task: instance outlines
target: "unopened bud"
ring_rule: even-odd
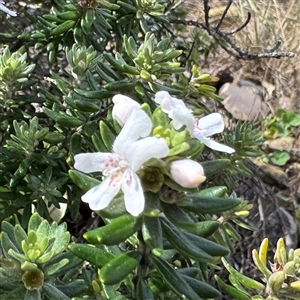
[[[268,280],[268,283],[271,289],[275,292],[281,289],[283,283],[285,279],[285,275],[284,271],[277,271],[270,276]]]
[[[294,261],[290,261],[288,262],[284,265],[283,270],[284,271],[286,275],[294,276],[296,271],[295,261],[294,263]]]
[[[249,211],[247,210],[241,210],[243,211],[238,211],[234,213],[236,216],[241,217],[247,217],[249,215]]]
[[[296,290],[300,291],[300,280],[299,280],[292,282],[290,285],[290,287]]]
[[[177,183],[183,187],[188,188],[195,188],[199,186],[199,184],[200,184],[206,180],[204,173],[203,167],[198,163],[192,160],[188,159],[185,159],[181,160],[173,161],[170,165],[170,170],[171,178]]]

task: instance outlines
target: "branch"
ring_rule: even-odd
[[[220,30],[223,21],[226,16],[233,1],[229,0],[229,1],[222,15],[220,20],[216,26],[211,26],[209,19],[209,14],[210,8],[208,4],[208,0],[204,0],[204,22],[199,22],[190,20],[170,19],[170,23],[177,24],[182,24],[188,26],[192,26],[200,28],[208,32],[217,42],[227,53],[234,57],[238,59],[247,60],[253,60],[259,58],[273,58],[290,57],[294,57],[294,52],[275,52],[281,44],[280,40],[276,42],[274,46],[270,49],[263,53],[251,53],[240,48],[235,43],[235,42],[228,36],[240,31],[246,27],[250,21],[251,17],[251,13],[248,13],[247,20],[240,26],[234,30],[227,33]]]

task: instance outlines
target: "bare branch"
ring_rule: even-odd
[[[264,53],[251,53],[240,48],[235,43],[235,42],[228,36],[240,31],[247,26],[251,18],[251,14],[249,13],[246,21],[239,27],[232,31],[227,33],[220,30],[220,27],[223,21],[227,14],[232,3],[232,0],[230,0],[223,13],[220,20],[216,26],[211,26],[209,19],[209,12],[210,8],[208,4],[209,0],[203,0],[204,4],[204,16],[205,20],[204,22],[200,22],[189,20],[171,19],[170,22],[174,24],[182,24],[188,26],[192,26],[197,27],[203,29],[217,41],[221,48],[222,48],[229,54],[234,57],[238,59],[247,60],[253,60],[259,58],[273,58],[290,57],[294,57],[294,52],[276,52],[280,45],[281,45],[281,41],[277,41],[273,48],[269,49]]]
[[[206,29],[209,34],[210,32],[209,16],[210,6],[208,5],[208,1],[210,0],[204,0],[204,7],[205,21]]]
[[[220,29],[219,28],[221,27],[223,21],[227,14],[229,9],[232,4],[233,0],[229,0],[229,1],[221,17],[221,18],[218,23],[216,27],[215,28],[216,31]]]
[[[282,42],[281,40],[278,40],[274,46],[274,47],[266,51],[267,52],[269,53],[272,52],[276,51],[280,46]]]
[[[231,35],[240,31],[247,26],[251,19],[251,14],[252,13],[248,12],[246,21],[240,26],[234,30],[225,34],[230,35]]]

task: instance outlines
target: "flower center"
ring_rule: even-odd
[[[118,186],[122,184],[125,181],[129,183],[131,180],[131,172],[127,172],[130,170],[130,165],[127,160],[123,157],[115,153],[112,153],[109,157],[105,164],[105,170],[103,171],[103,175],[109,177],[110,181],[110,186]]]

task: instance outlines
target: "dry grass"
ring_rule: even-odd
[[[300,113],[300,105],[298,97],[300,94],[300,78],[299,74],[300,62],[298,57],[300,52],[300,2],[296,0],[236,0],[232,7],[230,12],[224,22],[222,29],[227,32],[239,26],[247,19],[247,13],[250,12],[252,16],[250,23],[241,31],[235,34],[233,38],[238,46],[243,49],[253,53],[258,53],[265,52],[273,47],[278,40],[283,41],[277,52],[290,51],[295,53],[295,58],[289,58],[273,59],[271,58],[259,59],[252,61],[244,61],[238,60],[230,56],[224,51],[220,49],[218,54],[213,58],[208,61],[204,67],[210,72],[214,74],[219,70],[228,67],[234,73],[236,80],[243,79],[251,79],[267,87],[268,91],[265,99],[274,107],[285,105],[287,109],[291,109]],[[197,19],[203,22],[203,0],[194,1],[188,0],[184,3],[189,7],[190,11],[189,15],[193,20]],[[210,13],[212,22],[215,23],[221,16],[227,2],[226,0],[214,0],[210,1],[211,11]],[[279,101],[284,97],[288,98],[283,104]]]
[[[265,82],[274,86],[274,92],[273,97],[274,103],[284,96],[290,98],[291,102],[291,108],[300,111],[300,107],[293,98],[298,89],[300,89],[300,77],[298,76],[300,65],[298,57],[300,50],[300,35],[299,37],[300,25],[299,15],[300,9],[300,5],[299,1],[295,0],[280,1],[276,0],[263,1],[259,0],[238,0],[237,3],[242,20],[246,18],[246,14],[249,10],[252,15],[252,20],[244,30],[235,35],[238,43],[251,52],[263,52],[273,47],[276,42],[281,39],[282,43],[278,51],[289,51],[294,52],[296,56],[293,58],[271,59],[263,59],[250,62],[241,63],[245,77],[257,77],[261,83]]]
[[[300,89],[300,78],[299,73],[300,63],[298,58],[300,51],[300,3],[296,0],[288,0],[284,1],[272,0],[267,1],[257,0],[237,0],[237,6],[239,13],[237,20],[245,20],[248,12],[252,15],[251,21],[246,28],[236,34],[235,39],[238,44],[249,51],[254,53],[263,52],[272,48],[278,40],[282,41],[280,48],[276,51],[290,51],[295,53],[295,58],[286,58],[276,59],[268,58],[251,61],[237,61],[230,57],[233,72],[235,72],[237,77],[252,79],[273,90],[266,94],[266,101],[269,101],[274,108],[282,105],[279,100],[286,96],[289,100],[289,103],[285,103],[286,108],[300,112],[300,107],[297,96]]]

